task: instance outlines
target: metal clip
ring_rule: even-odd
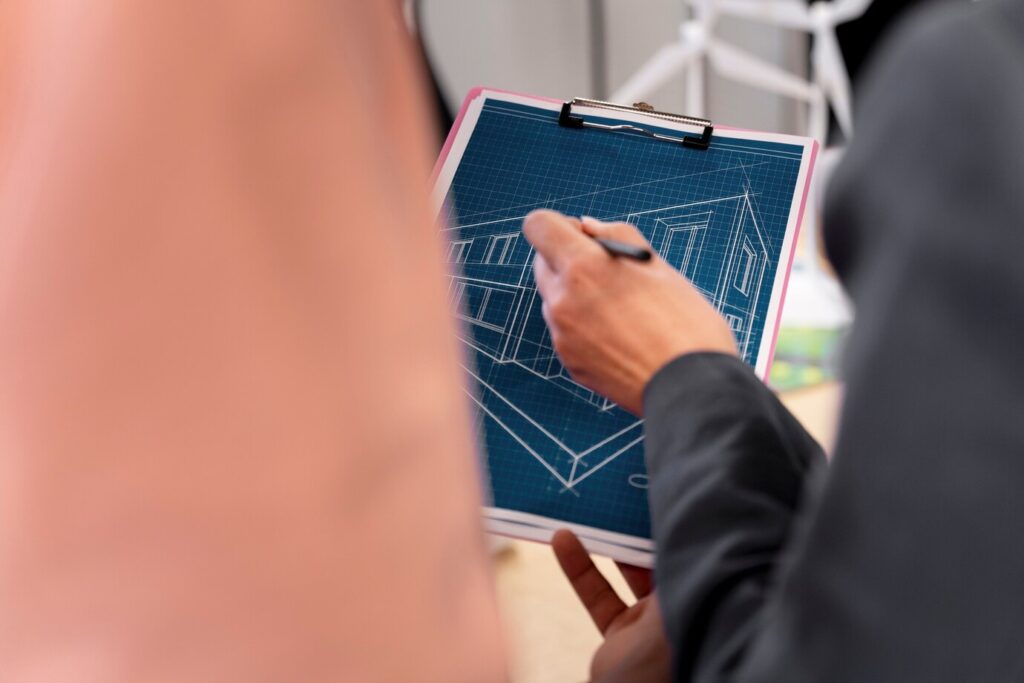
[[[706,119],[655,111],[651,105],[643,102],[630,106],[583,98],[575,98],[564,103],[559,116],[559,125],[571,128],[588,128],[637,134],[656,139],[676,143],[691,148],[705,150],[709,148],[714,128],[712,122]],[[637,113],[671,122],[704,128],[700,136],[685,135],[681,137],[662,134],[636,125],[628,124],[611,125],[587,121],[580,115],[573,115],[572,108],[577,105],[592,108],[606,109],[614,112]]]

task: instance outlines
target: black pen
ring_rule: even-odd
[[[594,236],[593,239],[597,242],[612,256],[629,258],[639,261],[648,261],[652,259],[652,254],[650,250],[644,247],[637,246],[619,241]]]

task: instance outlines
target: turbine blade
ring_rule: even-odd
[[[839,24],[854,20],[863,15],[871,5],[873,0],[833,0],[832,5],[832,11],[834,19],[834,24]]]
[[[719,72],[733,80],[764,90],[791,97],[807,102],[813,102],[818,90],[814,85],[795,75],[781,68],[755,57],[721,41],[713,40],[708,47],[712,63]]]
[[[612,100],[621,103],[631,104],[649,97],[673,77],[679,76],[685,67],[694,59],[700,56],[701,48],[697,45],[679,42],[664,46],[657,51],[641,68],[613,93]]]

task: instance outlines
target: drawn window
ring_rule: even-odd
[[[449,290],[449,298],[452,308],[461,313],[463,304],[463,300],[466,284],[457,280],[453,280]]]
[[[742,332],[743,326],[743,322],[741,318],[735,315],[730,314],[726,314],[725,317],[730,329],[734,335],[738,336]]]
[[[471,248],[473,240],[469,239],[450,242],[447,259],[449,263],[458,264],[462,264],[467,262]]]
[[[670,230],[663,249],[663,255],[666,261],[682,274],[692,281],[696,277],[704,236],[704,231],[708,224],[696,224],[692,225],[673,226]]]
[[[453,305],[461,318],[467,321],[502,333],[508,322],[515,299],[513,292],[476,285],[461,283],[457,284],[453,297]]]
[[[749,295],[751,280],[751,276],[754,269],[755,253],[749,241],[745,237],[742,247],[742,251],[734,279],[733,286],[744,295]]]
[[[497,264],[502,265],[510,262],[513,253],[516,240],[518,236],[515,232],[507,234],[493,237],[484,262],[488,264]]]
[[[500,290],[488,290],[488,294],[485,307],[479,313],[477,317],[478,321],[487,325],[504,330],[508,320],[515,297],[512,292]]]
[[[474,321],[478,321],[482,320],[487,308],[491,290],[488,288],[470,285],[467,289],[468,296],[466,301],[465,312],[467,317]]]

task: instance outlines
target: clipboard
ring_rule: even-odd
[[[706,119],[658,111],[646,104],[624,105],[582,98],[563,101],[479,88],[468,95],[434,169],[434,195],[449,268],[447,293],[459,320],[468,398],[473,406],[487,499],[483,514],[487,531],[546,543],[557,528],[571,528],[590,551],[638,566],[652,566],[653,553],[646,493],[648,483],[643,458],[643,422],[573,380],[558,359],[543,320],[532,274],[533,251],[521,234],[522,217],[539,207],[637,225],[658,255],[691,280],[729,323],[742,356],[763,380],[768,377],[787,284],[818,147],[812,139],[716,126]]]

